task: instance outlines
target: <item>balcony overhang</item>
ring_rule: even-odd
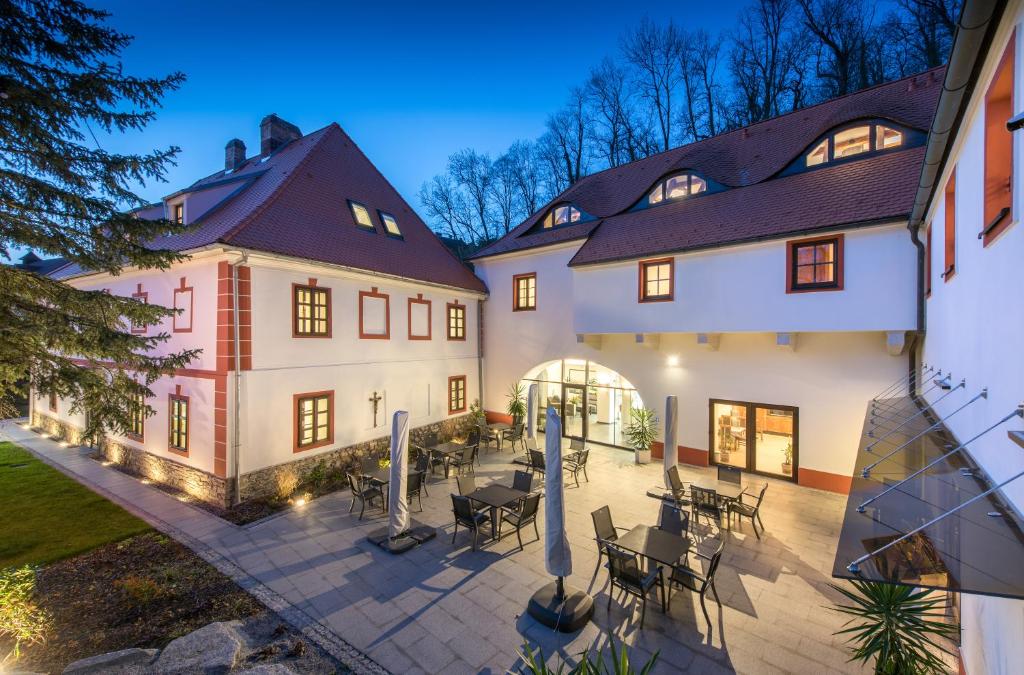
[[[932,411],[909,397],[880,400],[869,404],[852,484],[837,547],[832,576],[836,578],[868,580],[974,594],[1024,599],[1024,527],[1018,514],[968,453],[969,447],[956,451],[961,444]],[[898,428],[882,445],[867,434],[881,424],[883,430]],[[1007,440],[1007,452],[1019,452],[1017,446]],[[934,466],[897,485],[934,461]],[[907,445],[887,459],[882,458],[903,444]],[[996,429],[992,434],[1001,435],[1007,431]],[[868,466],[868,478],[861,475]]]

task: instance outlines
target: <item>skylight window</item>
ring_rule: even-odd
[[[379,211],[379,215],[387,233],[390,235],[401,238],[402,234],[396,219],[392,215],[385,212]]]
[[[374,226],[368,209],[362,204],[350,200],[349,205],[356,224],[361,227],[366,229],[373,230]]]
[[[547,229],[581,221],[582,213],[574,206],[570,204],[563,204],[555,207],[550,210],[543,220],[543,227]]]
[[[880,124],[864,124],[839,130],[820,141],[805,157],[805,166],[811,167],[868,153],[892,149],[903,146],[906,141],[906,133],[892,127]]]
[[[648,194],[648,205],[655,205],[667,201],[672,201],[705,192],[708,186],[706,180],[690,172],[684,172],[666,177],[655,186]]]

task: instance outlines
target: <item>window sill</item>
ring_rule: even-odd
[[[293,453],[299,453],[328,446],[333,444],[333,438],[330,438],[323,441],[312,443],[306,445],[296,446],[293,449]]]
[[[168,452],[182,457],[188,457],[189,455],[188,450],[174,447],[168,447]]]
[[[796,294],[822,292],[831,292],[842,291],[844,287],[836,285],[837,286],[815,287],[791,287],[787,289],[787,294]]]
[[[653,297],[644,297],[639,299],[638,302],[642,304],[649,303],[670,302],[674,300],[674,296],[655,296]]]

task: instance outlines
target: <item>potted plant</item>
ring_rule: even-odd
[[[784,450],[784,461],[782,465],[782,470],[785,475],[792,475],[792,469],[793,447],[792,442],[789,442],[787,446]]]
[[[475,399],[469,408],[471,416],[473,417],[474,421],[478,426],[481,425],[486,424],[486,415],[480,404],[479,399]]]
[[[873,581],[851,580],[852,588],[830,584],[832,588],[842,594],[852,604],[836,606],[832,609],[852,617],[845,628],[834,634],[847,636],[852,660],[867,664],[874,658],[874,673],[881,675],[894,675],[898,673],[911,673],[927,675],[949,672],[938,652],[952,654],[936,640],[953,640],[959,632],[959,627],[945,621],[945,598],[929,590],[921,590],[909,585]]]
[[[648,408],[632,408],[631,413],[631,421],[624,431],[630,445],[634,448],[636,463],[645,464],[651,462],[651,446],[656,439],[658,419],[654,411]]]
[[[525,387],[520,383],[516,383],[511,386],[507,397],[509,401],[506,408],[506,413],[513,418],[513,424],[521,423],[527,413],[527,409],[525,395]]]

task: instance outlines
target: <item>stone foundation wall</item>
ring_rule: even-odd
[[[390,435],[384,437],[319,454],[313,455],[282,464],[243,474],[240,480],[241,500],[279,496],[289,497],[299,485],[303,483],[313,469],[321,464],[326,471],[338,470],[345,472],[357,469],[365,457],[387,457],[390,451]],[[442,439],[463,438],[475,424],[473,415],[467,414],[415,428],[410,430],[410,444],[419,444],[432,435]]]
[[[109,461],[126,469],[130,472],[178,489],[200,500],[222,507],[227,505],[230,494],[230,481],[172,460],[160,457],[109,438],[104,438],[98,449],[101,455]],[[83,430],[34,410],[32,425],[41,428],[56,438],[77,445],[81,443]]]

